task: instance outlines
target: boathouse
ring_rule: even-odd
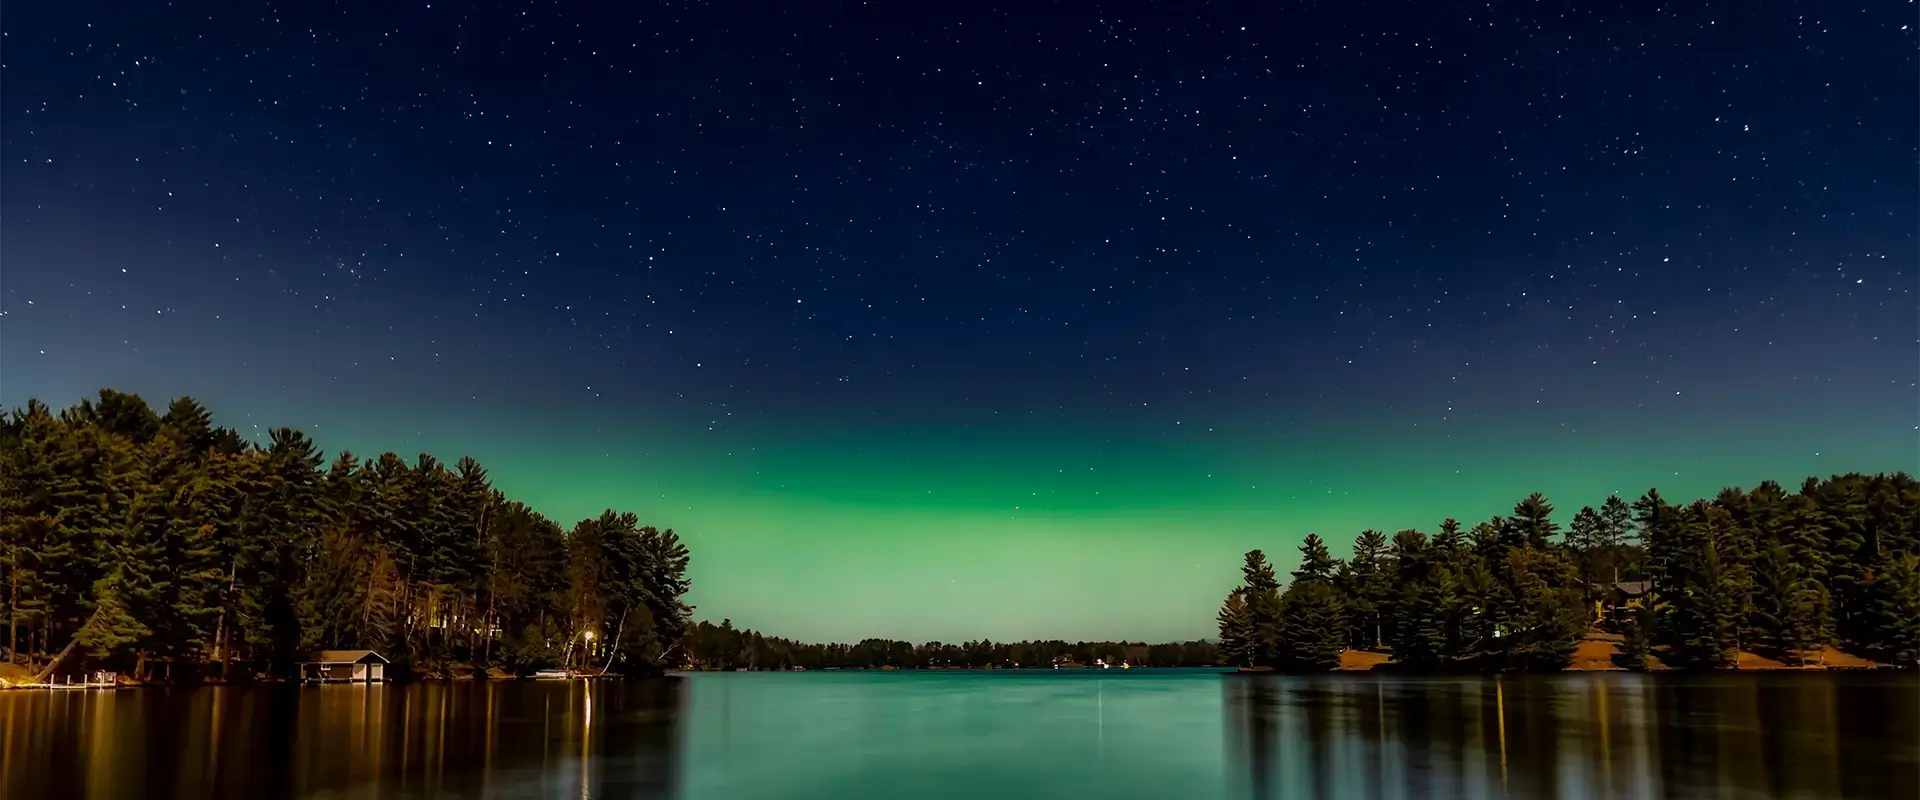
[[[300,676],[303,681],[320,683],[341,682],[382,682],[386,680],[385,670],[390,661],[372,650],[328,650],[315,653],[311,659],[300,663]]]

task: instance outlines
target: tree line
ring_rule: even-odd
[[[1217,616],[1223,658],[1236,665],[1299,671],[1334,670],[1348,649],[1388,652],[1401,668],[1421,670],[1556,670],[1568,666],[1578,645],[1596,625],[1619,634],[1619,664],[1644,670],[1651,655],[1671,668],[1708,669],[1731,666],[1743,650],[1801,664],[1831,646],[1897,666],[1920,667],[1920,484],[1906,473],[1808,478],[1795,493],[1770,480],[1751,490],[1727,488],[1713,498],[1675,505],[1652,489],[1631,503],[1615,495],[1575,513],[1563,536],[1548,500],[1536,492],[1515,505],[1512,513],[1466,528],[1447,518],[1436,533],[1362,531],[1354,541],[1350,559],[1336,560],[1318,534],[1308,534],[1285,590],[1262,550],[1246,553],[1241,585],[1230,593]]]
[[[983,640],[955,644],[936,642],[921,643],[873,638],[854,643],[803,643],[734,627],[730,619],[717,625],[704,620],[689,628],[683,640],[686,667],[698,669],[747,670],[832,669],[1048,668],[1054,666],[1128,665],[1134,667],[1202,667],[1222,664],[1218,647],[1206,640],[1166,643],[1027,641],[1008,643]]]
[[[494,489],[484,467],[467,457],[450,466],[424,453],[409,461],[391,452],[366,460],[345,451],[328,463],[317,446],[298,430],[279,427],[259,444],[216,424],[201,402],[182,396],[158,413],[137,395],[105,389],[57,414],[35,399],[0,420],[0,549],[7,584],[0,600],[0,641],[8,660],[44,676],[80,663],[146,678],[189,679],[287,675],[307,652],[322,649],[372,649],[408,670],[446,674],[456,666],[524,672],[548,666],[644,668],[666,657],[688,622],[688,551],[673,531],[641,525],[635,515],[610,510],[566,528]]]

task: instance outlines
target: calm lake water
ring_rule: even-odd
[[[1520,678],[1254,677],[1173,671],[1094,672],[713,674],[620,683],[501,683],[0,693],[0,798],[400,798],[423,797],[793,798],[1628,797],[1920,797],[1920,679],[1912,675],[1814,674],[1679,677],[1596,674]]]

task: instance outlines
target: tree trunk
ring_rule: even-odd
[[[19,595],[17,562],[18,556],[18,547],[16,546],[12,555],[9,559],[9,614],[7,648],[7,663],[12,665],[18,652],[18,611]]]
[[[494,621],[497,608],[497,599],[490,596],[488,611],[483,615],[482,624],[484,637],[480,662],[480,668],[485,669],[490,666],[490,659],[491,647],[494,637],[492,629],[496,626]]]
[[[227,624],[227,618],[232,599],[237,587],[237,556],[230,562],[229,585],[223,597],[214,639],[215,649],[214,658],[221,663],[220,675],[222,682],[230,681],[229,666],[229,654]]]
[[[33,683],[44,683],[54,674],[61,663],[68,657],[78,644],[77,638],[69,642],[64,649],[39,672],[34,676]]]
[[[32,683],[44,683],[55,673],[62,662],[72,654],[79,642],[80,634],[93,624],[102,612],[97,608],[86,622],[81,625],[67,644],[33,679]]]
[[[617,653],[624,627],[624,623],[628,613],[627,609],[623,611],[616,629],[616,635],[611,641],[608,655],[602,669],[602,675],[610,668],[611,662]]]

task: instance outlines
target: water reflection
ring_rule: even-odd
[[[1625,797],[1920,797],[1920,683],[1911,676],[1752,675],[1687,678],[1612,674],[1518,678],[1408,679],[1342,676],[1229,678],[1222,683],[1235,790],[1252,798],[1305,797],[1423,798],[1430,797],[1602,798]]]
[[[1280,798],[1920,797],[1920,681],[1910,675],[1735,675],[1698,678],[1612,674],[1501,678],[1413,679],[1388,676],[1254,677],[1136,670],[1132,672],[723,674],[621,683],[480,682],[455,684],[0,693],[0,798],[47,798],[688,798]]]
[[[677,795],[679,679],[614,683],[469,683],[384,686],[164,689],[112,692],[0,693],[0,797],[116,798],[467,797],[668,797]]]

